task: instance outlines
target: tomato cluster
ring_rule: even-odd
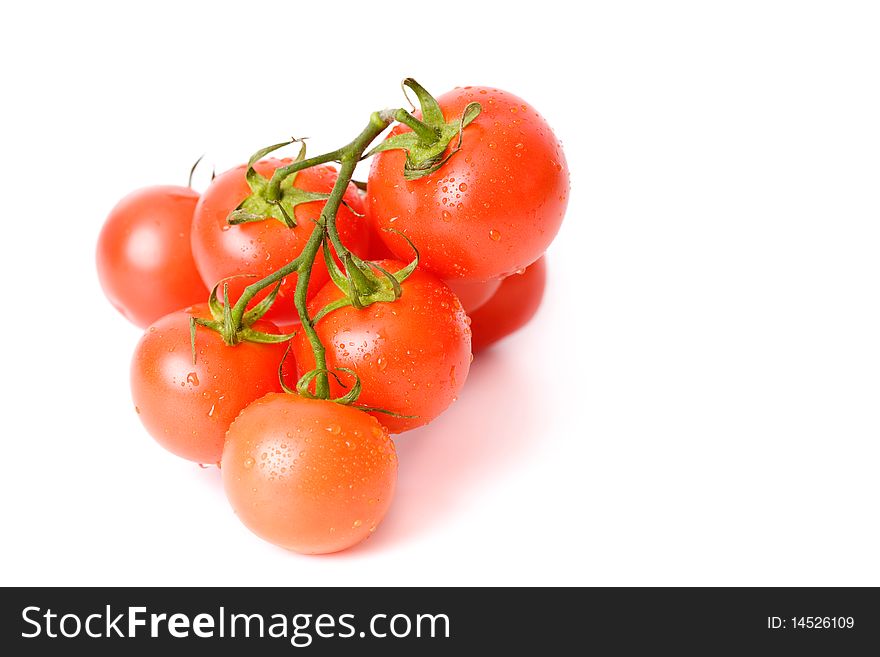
[[[97,261],[100,282],[112,304],[145,332],[136,347],[131,368],[132,397],[143,426],[162,446],[184,459],[220,466],[226,495],[244,525],[271,543],[303,553],[327,553],[351,547],[374,532],[391,504],[397,476],[396,446],[390,437],[429,423],[455,401],[467,378],[473,355],[526,324],[539,308],[546,279],[544,252],[561,226],[570,187],[563,150],[547,124],[526,101],[489,87],[464,87],[435,99],[411,79],[406,82],[421,102],[421,111],[389,110],[374,114],[367,129],[348,146],[321,156],[279,160],[267,156],[281,144],[259,151],[249,162],[216,176],[201,196],[188,187],[150,187],[126,196],[108,216],[98,240]],[[364,192],[350,181],[355,162],[374,155]],[[392,132],[369,153],[364,151],[392,123]]]

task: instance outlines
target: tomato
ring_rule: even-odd
[[[212,287],[221,279],[235,275],[252,274],[262,278],[285,265],[300,254],[315,227],[325,201],[313,201],[298,205],[293,209],[297,227],[289,228],[276,219],[233,225],[228,225],[227,218],[250,193],[245,175],[248,167],[241,165],[218,176],[203,194],[195,211],[192,232],[192,250],[198,270],[206,284]],[[350,184],[343,199],[355,212],[342,205],[337,215],[337,226],[343,243],[355,253],[361,253],[367,244],[366,220],[356,214],[363,211],[361,198],[356,187]],[[325,193],[330,192],[337,177],[337,172],[331,165],[321,165],[296,173],[294,186],[303,190]],[[284,324],[291,324],[297,317],[293,301],[297,277],[294,273],[283,281],[275,303],[265,318]],[[312,295],[329,279],[323,259],[319,256],[311,273],[309,290]],[[268,159],[255,163],[256,171],[269,179],[276,168],[289,164],[290,160]],[[248,284],[255,282],[257,278],[236,278],[229,281],[230,299],[234,302]],[[269,293],[268,289],[256,296],[253,305]]]
[[[365,259],[376,261],[396,258],[376,231],[370,231],[370,237],[369,244],[365,253]],[[410,250],[409,258],[412,256],[412,250]]]
[[[483,305],[496,293],[502,283],[502,279],[494,279],[484,282],[478,282],[453,279],[445,281],[460,300],[466,313],[470,314]]]
[[[546,258],[542,257],[521,274],[516,274],[504,279],[496,293],[481,307],[471,315],[471,327],[473,334],[473,351],[476,353],[526,325],[536,313],[543,297],[546,280]]]
[[[345,549],[367,538],[382,520],[391,504],[397,478],[397,460],[394,444],[376,419],[357,409],[328,401],[306,399],[294,394],[269,393],[245,408],[232,424],[228,432],[221,464],[222,479],[227,497],[240,520],[259,537],[284,548],[308,554],[329,553]]]
[[[528,103],[510,93],[487,87],[466,87],[453,90],[437,99],[447,121],[459,117],[469,102],[481,102],[482,112],[463,132],[462,147],[437,172],[408,182],[403,177],[405,154],[401,149],[382,152],[375,157],[368,178],[366,210],[378,229],[393,228],[406,234],[421,252],[421,265],[444,279],[487,280],[508,275],[531,264],[543,254],[560,227],[569,196],[569,177],[565,156],[549,125]],[[399,258],[409,258],[410,248],[402,236],[379,229],[378,234]],[[410,130],[406,126],[395,126],[390,135]],[[448,149],[458,145],[454,138]]]
[[[99,279],[107,298],[130,322],[144,328],[167,313],[208,298],[208,292],[195,266],[190,247],[190,233],[193,213],[199,198],[198,194],[188,187],[172,186],[155,186],[138,190],[128,195],[115,206],[105,221],[98,239],[96,260]]]
[[[402,297],[394,302],[378,302],[360,310],[349,306],[332,311],[317,322],[316,331],[325,347],[328,368],[347,368],[357,373],[362,383],[362,391],[356,403],[415,417],[405,418],[376,413],[378,420],[395,434],[429,423],[456,399],[466,379],[471,359],[470,331],[467,317],[458,299],[446,284],[431,274],[417,269],[402,285]],[[314,368],[314,357],[304,331],[300,331],[290,342],[301,375]],[[343,297],[341,291],[330,281],[309,303],[311,317],[327,304]],[[330,376],[331,393],[337,398],[347,392]],[[382,267],[393,272],[405,266],[397,261],[379,261]]]
[[[178,456],[201,463],[217,463],[221,457],[225,433],[232,421],[245,406],[268,392],[279,391],[278,368],[286,349],[283,344],[261,344],[242,342],[233,347],[225,345],[219,334],[199,325],[196,332],[196,363],[193,362],[190,338],[190,317],[211,318],[206,303],[168,314],[149,327],[136,347],[131,368],[132,397],[141,421],[150,434],[164,447]],[[270,322],[260,320],[251,326],[254,330],[277,334],[277,328]]]

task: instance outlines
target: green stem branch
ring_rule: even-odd
[[[402,110],[385,110],[371,114],[369,123],[353,141],[340,149],[279,168],[274,173],[267,188],[268,198],[280,198],[280,183],[291,174],[306,168],[331,161],[340,161],[341,167],[337,179],[318,220],[317,225],[300,255],[282,268],[247,287],[232,309],[232,321],[239,326],[248,305],[259,292],[293,273],[297,274],[294,302],[302,325],[313,351],[315,359],[315,369],[319,372],[315,378],[315,393],[318,398],[329,399],[329,381],[326,364],[326,351],[314,327],[314,321],[309,317],[307,305],[308,286],[315,259],[322,246],[325,230],[339,257],[344,259],[349,250],[342,244],[336,225],[336,217],[357,164],[372,142],[386,129]]]

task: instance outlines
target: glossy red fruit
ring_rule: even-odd
[[[308,400],[293,394],[272,394],[257,400],[242,411],[228,431],[221,466],[224,488],[231,505],[242,522],[259,537],[284,548],[308,554],[330,553],[348,548],[369,537],[384,517],[392,500],[397,478],[397,460],[394,444],[376,419],[357,409],[323,400]]]
[[[446,282],[460,300],[465,311],[469,315],[485,304],[497,291],[501,284],[503,279],[494,279],[484,282],[477,282],[453,279]]]
[[[516,274],[504,279],[498,290],[489,301],[471,315],[471,323],[473,346],[473,352],[477,353],[526,325],[536,313],[542,300],[546,283],[546,260],[543,256],[521,274]]]
[[[193,363],[190,335],[190,317],[211,318],[207,304],[201,304],[163,317],[148,328],[136,347],[131,366],[131,385],[133,401],[140,420],[151,435],[164,447],[180,457],[201,463],[218,463],[221,457],[225,434],[233,420],[244,407],[268,392],[281,390],[277,370],[285,352],[285,345],[242,342],[233,347],[227,346],[218,333],[199,325],[196,332],[196,359]],[[251,327],[258,332],[279,333],[271,322],[259,320]]]
[[[454,401],[463,386],[468,373],[471,359],[468,319],[458,299],[446,284],[431,274],[418,269],[402,283],[403,294],[397,301],[376,303],[360,310],[349,306],[332,311],[317,322],[316,330],[325,347],[328,368],[347,368],[356,372],[361,379],[362,391],[356,403],[416,417],[407,418],[375,413],[375,417],[393,433],[399,433],[429,423]],[[291,342],[300,375],[314,368],[314,355],[304,332],[300,332]],[[329,303],[342,298],[342,292],[331,281],[311,301],[309,306],[312,316]],[[388,271],[396,271],[404,267],[404,262],[381,261],[380,265]],[[335,398],[344,395],[346,390],[330,377],[331,392]]]
[[[569,197],[569,174],[563,150],[546,121],[523,99],[492,87],[467,87],[454,90],[437,98],[446,120],[456,120],[470,102],[480,102],[483,112],[463,131],[462,147],[434,174],[408,181],[404,179],[405,153],[400,149],[380,153],[374,158],[368,180],[366,209],[379,235],[400,260],[410,257],[410,246],[400,235],[382,229],[392,228],[405,234],[421,252],[421,265],[446,280],[460,279],[480,281],[506,276],[531,264],[543,254],[560,227]],[[391,136],[411,129],[399,125],[392,130]],[[451,141],[450,150],[457,145],[457,140]]]
[[[190,245],[190,233],[193,213],[200,196],[190,188],[170,185],[143,188],[128,195],[115,206],[105,221],[98,239],[96,258],[99,279],[104,292],[115,308],[134,324],[143,328],[170,312],[207,299],[208,292],[195,266]]]

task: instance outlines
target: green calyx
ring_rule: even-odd
[[[422,120],[418,119],[404,109],[395,110],[391,115],[393,119],[410,127],[412,131],[398,134],[387,139],[369,152],[365,157],[369,157],[377,153],[390,150],[401,149],[406,152],[404,175],[405,180],[414,180],[432,174],[442,167],[461,147],[464,129],[481,113],[481,105],[476,102],[469,103],[460,116],[448,121],[444,116],[438,103],[427,91],[412,78],[408,78],[403,81],[404,91],[409,88],[417,95],[421,108]],[[454,139],[456,143],[447,155],[447,149]]]
[[[190,319],[190,335],[194,364],[196,359],[195,341],[196,337],[196,326],[202,326],[219,333],[226,344],[232,346],[244,342],[271,344],[287,342],[295,334],[272,334],[252,329],[253,324],[267,313],[276,299],[280,286],[280,280],[268,295],[250,310],[246,311],[237,319],[234,305],[229,304],[228,285],[228,278],[215,285],[207,302],[213,319],[195,318]],[[223,285],[223,302],[218,299],[218,288]]]
[[[378,302],[394,302],[403,295],[401,284],[415,271],[419,261],[419,252],[409,239],[401,233],[392,229],[386,229],[399,235],[407,241],[413,250],[414,258],[409,264],[395,272],[390,272],[375,262],[362,260],[350,251],[345,251],[342,256],[344,271],[338,265],[334,257],[328,239],[323,242],[324,260],[332,281],[344,293],[343,297],[326,305],[312,318],[313,324],[331,312],[340,308],[350,306],[361,309]]]
[[[279,383],[286,394],[296,394],[308,399],[326,399],[332,402],[353,407],[366,412],[372,412],[384,414],[397,418],[414,419],[419,416],[400,414],[386,409],[357,404],[362,388],[361,380],[357,373],[352,369],[341,367],[335,371],[325,368],[316,368],[303,374],[296,384],[295,389],[288,386],[285,380],[284,373],[285,362],[290,350],[289,345],[278,368]],[[332,377],[340,387],[347,391],[342,396],[334,398],[324,398],[313,393],[310,389],[312,382],[322,375]],[[342,380],[337,372],[344,373],[355,381],[350,388]]]
[[[277,197],[270,189],[270,180],[258,173],[253,165],[272,152],[300,140],[302,144],[294,165],[305,161],[306,146],[302,140],[292,139],[259,150],[249,159],[246,177],[251,193],[229,216],[227,220],[230,225],[261,221],[271,218],[278,220],[290,229],[296,226],[294,208],[300,204],[320,200],[326,200],[330,194],[307,191],[297,188],[294,184],[297,172],[290,173],[280,183]]]

